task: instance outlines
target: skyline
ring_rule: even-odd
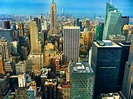
[[[110,2],[110,0],[101,0],[103,1],[95,0],[89,0],[89,3],[88,0],[85,0],[81,2],[81,0],[72,0],[71,2],[67,0],[62,0],[62,2],[58,1],[60,0],[55,0],[55,2],[57,6],[57,11],[60,15],[61,11],[61,9],[64,8],[65,12],[66,15],[68,13],[77,16],[83,16],[81,15],[82,13],[84,17],[85,16],[93,16],[95,12],[96,16],[103,15],[101,16],[105,15],[105,8],[106,2]],[[0,1],[0,10],[1,10],[0,14],[24,14],[28,15],[43,14],[49,12],[50,12],[50,6],[52,2],[52,0],[30,0],[26,1],[16,0],[18,1],[12,0],[3,0],[5,1]],[[121,0],[122,1],[116,0],[112,0],[114,6],[117,6],[118,9],[122,11],[123,15],[129,16],[133,16],[131,11],[133,10],[132,4],[133,2],[132,0],[125,0],[127,1]]]

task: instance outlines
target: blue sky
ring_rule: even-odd
[[[50,3],[51,5],[52,0],[0,0],[0,14],[39,14],[49,12],[50,8]],[[57,9],[60,14],[61,12],[61,8],[63,8],[65,9],[65,13],[70,13],[80,15],[94,15],[95,12],[97,16],[98,15],[104,15],[105,13],[105,6],[106,2],[108,2],[111,0],[55,0],[55,1],[57,5]],[[126,15],[133,16],[133,0],[112,0],[113,2],[113,4],[115,7],[116,5],[119,10],[122,10],[123,14]]]

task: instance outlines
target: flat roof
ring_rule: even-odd
[[[91,67],[88,63],[82,62],[84,63],[72,63],[71,67],[72,65],[71,69],[72,67],[72,73],[94,73]]]
[[[80,29],[80,27],[74,26],[64,26],[63,29]]]
[[[101,46],[96,42],[94,42],[95,45],[100,48],[120,48],[122,47],[117,44],[113,42],[112,41],[112,45],[108,46],[108,45]]]
[[[125,46],[130,46],[131,44],[131,42],[127,42],[123,43],[122,42],[117,44],[120,44],[118,45]]]

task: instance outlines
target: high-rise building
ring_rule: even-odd
[[[50,8],[50,33],[52,34],[56,34],[57,32],[57,27],[56,16],[57,18],[56,13],[56,5],[54,1],[55,0],[53,0]]]
[[[109,38],[109,34],[110,35],[114,34],[113,35],[121,34],[121,22],[122,12],[117,10],[117,8],[116,8],[111,5],[107,3],[106,10],[106,16],[104,28],[103,35],[103,40],[105,40]]]
[[[86,45],[86,48],[89,49],[90,49],[93,41],[93,32],[91,31],[90,30],[86,36],[86,41],[85,39],[86,43],[85,41]]]
[[[93,69],[95,73],[95,81],[94,94],[95,98],[102,93],[106,93],[115,92],[117,89],[118,77],[120,65],[121,53],[121,46],[117,45],[119,44],[114,43],[109,40],[104,40],[106,41],[98,42],[94,42],[92,45],[92,55],[91,64]]]
[[[120,65],[121,63],[119,70],[118,84],[118,90],[119,92],[122,88],[123,79],[124,75],[125,65],[128,59],[129,52],[130,46],[131,43],[129,42],[121,42],[123,43],[118,43],[122,48],[121,56],[121,60],[120,63],[121,61]]]
[[[132,99],[133,97],[132,91],[133,89],[133,85],[132,87],[133,82],[132,77],[133,79],[133,41],[130,47],[129,55],[127,63],[126,63],[124,75],[122,89],[122,93],[125,97],[127,99]]]
[[[27,52],[27,47],[21,46],[21,58],[22,60],[26,60],[27,59],[28,51]]]
[[[63,45],[63,49],[64,57],[63,61],[65,62],[69,62],[71,58],[74,62],[78,62],[79,55],[79,51],[80,37],[80,28],[79,27],[75,27],[71,26],[72,27],[64,27],[63,30],[63,39],[64,37]]]
[[[41,47],[43,50],[44,48],[45,41],[44,38],[44,33],[43,32],[39,32],[39,41],[40,41],[42,46]]]
[[[37,17],[32,20],[35,21],[39,32],[41,29],[41,19]]]
[[[14,53],[18,53],[18,41],[12,41],[11,44],[11,48]]]
[[[88,32],[90,29],[90,21],[87,17],[86,22],[86,26]]]
[[[41,25],[41,30],[44,31],[48,30],[48,26],[47,19],[44,19],[44,20]]]
[[[14,41],[13,40],[13,30],[9,29],[3,29],[1,30],[0,31],[0,38],[4,37],[5,38],[9,41],[8,42]]]
[[[79,26],[79,18],[77,18],[76,21],[76,26]]]
[[[79,22],[80,30],[81,31],[83,31],[82,23],[81,19]]]
[[[125,97],[127,99],[132,99],[133,97],[132,93],[133,85],[132,87],[133,81],[132,79],[133,75],[133,67],[132,69],[133,64],[130,64],[132,63],[127,62],[125,68],[124,76],[122,88],[122,93]],[[131,62],[133,63],[133,61]]]
[[[20,36],[24,36],[24,25],[21,21],[18,26],[19,37]]]
[[[96,27],[96,34],[95,39],[98,40],[102,40],[103,34],[103,32],[104,24],[102,23],[97,26]]]
[[[106,25],[107,18],[110,11],[119,10],[117,8],[109,3],[106,3],[106,14],[105,19],[105,23]]]
[[[6,95],[6,94],[10,87],[10,85],[8,81],[8,79],[5,75],[4,77],[0,78],[0,88],[2,92],[2,95]]]
[[[26,71],[28,71],[28,72],[32,70],[34,71],[35,75],[38,73],[43,66],[43,55],[41,54],[31,54],[27,57],[29,58],[26,60]]]
[[[57,91],[57,81],[54,79],[47,79],[45,82],[44,86],[44,90],[42,98],[45,99],[57,99],[57,93],[56,95]]]
[[[124,25],[123,28],[123,34],[126,38],[126,41],[129,41],[129,34],[130,26],[128,25]]]
[[[4,21],[4,29],[10,29],[10,21]]]
[[[122,27],[123,29],[124,25],[128,25],[129,23],[129,16],[122,16]]]
[[[62,15],[63,17],[64,13],[64,8],[62,8],[61,16]]]
[[[70,81],[70,87],[71,85],[70,92],[70,98],[73,99],[93,99],[93,94],[94,80],[95,78],[94,73],[92,69],[89,65],[88,63],[72,63],[71,66]]]
[[[31,48],[31,52],[32,54],[36,54],[41,53],[41,45],[38,39],[38,29],[35,21],[32,21],[30,24],[30,38]]]
[[[3,37],[0,39],[0,52],[1,54],[3,59],[7,61],[9,61],[9,56],[11,52],[11,47],[9,42]]]
[[[5,70],[3,60],[1,54],[0,56],[0,74],[5,75]]]

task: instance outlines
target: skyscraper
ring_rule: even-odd
[[[127,99],[133,99],[133,93],[132,95],[133,91],[133,44],[131,44],[129,54],[128,60],[125,67],[124,77],[123,82],[122,89],[122,93],[125,97]]]
[[[126,41],[129,41],[129,36],[128,38],[130,31],[129,33],[130,27],[129,25],[124,25],[123,28],[123,34],[126,38]]]
[[[86,26],[88,32],[90,29],[90,21],[87,17],[86,22]]]
[[[96,40],[102,40],[103,32],[103,30],[104,24],[102,23],[97,26],[96,27]]]
[[[121,34],[121,22],[122,12],[120,11],[118,11],[118,9],[111,5],[107,3],[106,10],[106,15],[104,28],[103,35],[103,40],[105,40],[109,38],[109,35],[115,34],[113,35]]]
[[[42,31],[46,31],[48,29],[47,20],[48,19],[44,19],[43,23],[42,21],[41,27]]]
[[[123,29],[124,25],[128,25],[129,23],[129,16],[122,16],[122,27]]]
[[[118,84],[118,90],[120,91],[122,87],[123,79],[124,75],[125,65],[128,59],[129,52],[130,46],[130,42],[124,42],[120,43],[117,43],[122,47],[121,58],[121,62],[120,60],[121,64],[119,69],[119,73]]]
[[[41,45],[38,39],[38,29],[35,21],[31,21],[30,26],[30,35],[31,49],[31,53],[36,54],[41,53]]]
[[[56,34],[57,32],[57,28],[56,15],[56,5],[54,1],[55,0],[53,0],[50,8],[50,33],[52,34]]]
[[[106,14],[105,19],[105,23],[106,25],[107,17],[108,17],[108,13],[111,11],[118,10],[116,7],[108,3],[106,3]]]
[[[101,94],[102,93],[106,93],[115,92],[117,89],[118,77],[120,65],[121,51],[121,46],[117,45],[117,44],[112,42],[108,40],[106,41],[105,41],[99,44],[98,42],[94,42],[92,45],[92,57],[91,64],[93,69],[95,73],[95,78],[94,95],[96,99],[96,96]],[[105,46],[100,46],[103,45]]]
[[[4,29],[10,29],[10,21],[4,21]]]
[[[42,67],[43,65],[43,56],[41,52],[41,44],[38,38],[38,29],[35,21],[32,21],[30,24],[30,36],[31,46],[31,50],[27,60],[26,61],[26,71],[30,71],[33,70],[35,74],[35,76]]]
[[[94,79],[94,73],[92,69],[89,65],[88,63],[72,63],[71,66],[70,81],[70,87],[71,85],[70,91],[70,95],[71,99],[93,99],[93,95]]]
[[[9,60],[9,56],[11,52],[11,47],[9,42],[3,37],[0,39],[0,52],[2,56],[3,59],[7,61]]]
[[[79,27],[75,27],[71,26],[72,27],[64,27],[63,30],[63,38],[64,36],[63,47],[64,58],[63,61],[65,62],[69,62],[71,58],[74,62],[78,62],[79,54],[79,46],[80,42],[79,44],[80,36],[80,28]]]
[[[18,24],[19,36],[24,36],[24,25],[21,21],[19,25]]]

